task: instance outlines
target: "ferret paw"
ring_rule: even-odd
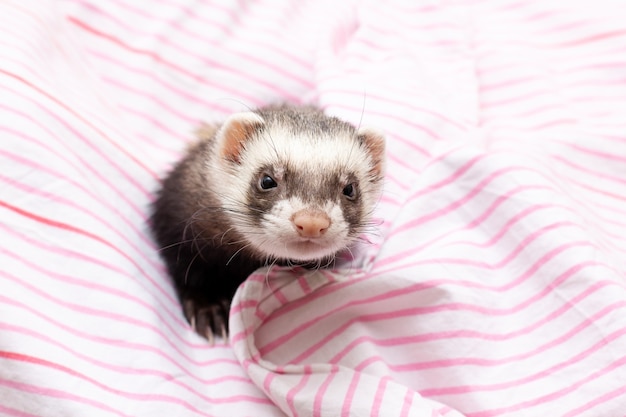
[[[183,309],[185,316],[196,333],[208,340],[211,345],[214,345],[215,340],[215,336],[220,336],[226,343],[228,336],[228,318],[230,307],[230,300],[224,299],[214,302],[201,301],[188,298],[183,301]]]

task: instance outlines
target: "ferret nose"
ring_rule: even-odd
[[[326,213],[321,211],[307,210],[302,210],[294,214],[292,221],[299,235],[303,237],[311,238],[315,238],[319,237],[326,232],[330,225],[330,219]]]

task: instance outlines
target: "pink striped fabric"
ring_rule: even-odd
[[[155,0],[149,2],[76,0],[0,1],[0,416],[265,416],[626,417],[626,9],[617,1],[516,0],[424,1]],[[380,229],[334,269],[312,272],[276,268],[255,273],[237,292],[231,316],[231,343],[210,347],[188,328],[146,226],[147,210],[159,177],[178,158],[200,120],[220,120],[234,111],[275,101],[312,102],[356,124],[378,126],[388,134],[388,171],[385,192],[377,208]]]

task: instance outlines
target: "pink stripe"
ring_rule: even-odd
[[[495,287],[491,287],[472,282],[446,279],[437,279],[417,283],[407,287],[378,294],[374,296],[348,302],[328,311],[300,324],[297,329],[283,334],[265,345],[259,346],[259,350],[263,356],[282,345],[295,336],[320,321],[338,313],[347,308],[359,305],[365,305],[384,300],[446,285],[451,285],[495,291],[499,292],[507,289],[508,285]],[[411,316],[422,315],[436,312],[454,310],[466,310],[478,312],[487,315],[506,315],[515,313],[522,310],[537,300],[550,293],[550,288],[545,288],[542,292],[517,306],[507,309],[495,309],[474,305],[458,303],[453,303],[430,307],[419,307],[403,310],[397,314]],[[362,278],[327,286],[313,293],[307,299],[309,303],[314,299],[319,298],[374,277],[379,274],[385,275],[385,273],[378,273],[374,275],[369,275]],[[571,276],[585,268],[598,265],[603,265],[593,262],[584,262],[573,266],[555,279],[554,285],[560,284]],[[271,315],[268,321],[285,314],[289,314],[303,303],[301,299],[283,307],[279,313]],[[520,277],[531,276],[533,271],[539,268],[537,263],[528,270]],[[544,256],[543,262],[547,261],[546,257],[554,256],[561,251]],[[567,250],[569,244],[562,248]],[[363,320],[362,316],[359,320]]]
[[[620,398],[622,399],[626,397],[626,383],[620,387],[616,389],[599,396],[591,401],[578,408],[574,409],[563,415],[563,417],[574,417],[595,409],[599,406],[603,405],[616,398]]]
[[[197,19],[210,25],[219,27],[223,32],[228,32],[229,25],[222,20],[218,12],[224,13],[228,15],[228,19],[226,21],[236,19],[240,13],[241,14],[247,11],[249,7],[245,4],[229,7],[218,1],[209,1],[209,10],[213,10],[217,18],[213,19],[207,19],[198,14],[196,4],[192,3],[182,3],[177,0],[158,0],[157,3],[161,4],[165,4],[175,9],[185,16],[189,18]]]
[[[363,360],[355,366],[355,370],[363,371],[369,366],[379,362],[395,372],[416,372],[430,369],[453,368],[460,368],[465,366],[496,367],[522,361],[532,357],[540,355],[551,349],[557,348],[563,345],[593,324],[589,322],[574,328],[555,339],[533,349],[516,355],[495,359],[472,357],[461,357],[420,362],[412,362],[404,364],[389,364],[383,357],[375,355]],[[528,334],[546,324],[550,324],[552,317],[548,317],[526,328],[514,331],[508,334],[488,334],[472,331],[453,331],[425,334],[419,336],[380,340],[369,337],[362,337],[353,341],[350,345],[332,359],[331,363],[338,362],[360,344],[372,344],[376,346],[398,346],[432,342],[438,340],[444,341],[448,339],[475,339],[493,341],[501,341]],[[576,306],[573,302],[563,305],[560,309],[551,315],[555,317]],[[595,319],[601,319],[618,309],[609,308],[594,316]],[[601,286],[606,287],[607,283]]]
[[[500,269],[505,266],[514,259],[528,246],[534,241],[537,240],[545,234],[555,229],[560,229],[566,227],[581,227],[577,224],[572,222],[557,222],[543,227],[528,235],[509,253],[502,259],[494,263],[490,263],[465,259],[451,259],[443,260],[444,263],[448,262],[453,263],[460,262],[469,265],[489,269]]]
[[[477,227],[490,217],[502,204],[508,201],[513,197],[518,198],[525,198],[518,195],[527,191],[533,191],[542,190],[549,191],[553,189],[549,186],[531,185],[522,185],[501,194],[485,211],[471,221],[461,229],[457,230],[469,230]],[[539,205],[532,207],[534,211],[544,208],[559,208],[568,209],[568,207],[552,205]],[[518,213],[514,218],[507,223],[498,233],[499,234],[508,230],[507,225],[520,216]]]
[[[142,141],[145,146],[150,147],[152,153],[157,154],[161,154],[163,158],[167,163],[161,166],[160,172],[161,172],[164,178],[166,173],[167,173],[173,169],[175,163],[181,159],[185,148],[181,147],[179,144],[175,145],[173,143],[166,145],[155,143],[155,136],[159,136],[153,132],[148,133],[135,133],[134,137],[140,144]],[[182,142],[185,146],[191,143],[195,140],[194,134],[190,131],[188,135]],[[154,187],[155,195],[150,197],[155,197],[159,182]],[[181,137],[185,137],[183,134]]]
[[[455,411],[455,410],[448,406],[443,405],[441,408],[436,411],[437,415],[437,416],[441,416],[446,415]],[[433,411],[433,414],[435,414],[435,411]]]
[[[586,167],[576,163],[564,158],[559,155],[554,155],[549,155],[553,160],[558,161],[567,166],[577,171],[582,172],[590,175],[594,177],[601,178],[622,185],[626,185],[626,179],[613,175],[606,174]]]
[[[264,60],[259,57],[240,50],[236,52],[237,56],[245,61],[240,66],[227,66],[221,61],[211,60],[187,48],[182,44],[172,42],[170,38],[156,33],[139,32],[136,26],[126,24],[100,8],[95,7],[91,4],[79,1],[79,3],[94,13],[105,17],[124,29],[128,37],[134,37],[138,36],[154,38],[164,45],[167,45],[178,52],[182,52],[191,57],[205,61],[204,63],[212,68],[221,68],[232,73],[236,73],[242,69],[249,68],[254,63],[270,69],[278,75],[285,77],[308,87],[314,87],[312,82],[300,76],[294,71],[287,71],[286,68],[294,68],[289,66],[276,66],[272,61]],[[160,25],[165,24],[174,28],[179,32],[195,40],[200,40],[205,44],[215,48],[223,48],[223,44],[206,35],[202,32],[193,32],[176,20],[161,18],[153,14],[147,13],[145,9],[135,8],[125,3],[113,1],[120,8],[131,11],[149,20],[158,22]],[[221,19],[212,19],[207,22],[214,28],[216,24],[222,24]],[[255,75],[250,71],[240,73],[247,78],[251,78]],[[309,64],[302,62],[300,71],[304,71]],[[188,15],[192,19],[199,18],[195,12]],[[227,32],[232,29],[227,25],[222,27]],[[226,49],[223,53],[230,53]],[[274,46],[273,53],[277,50]],[[257,78],[258,81],[264,78]]]
[[[273,372],[268,372],[265,377],[263,381],[263,389],[265,393],[269,395],[272,391],[271,385],[276,376]]]
[[[512,86],[518,86],[521,84],[529,83],[534,81],[543,80],[540,76],[525,76],[523,77],[518,77],[510,79],[504,81],[500,81],[490,84],[482,84],[480,87],[481,92],[486,93],[495,90]]]
[[[483,98],[481,102],[482,106],[486,109],[494,107],[507,106],[514,104],[518,104],[522,102],[533,100],[539,100],[541,99],[547,101],[546,96],[551,96],[552,91],[542,87],[540,88],[534,88],[530,89],[522,94],[519,94],[512,97],[493,99]]]
[[[26,412],[7,407],[1,404],[0,405],[0,413],[2,413],[7,416],[20,417],[42,417],[39,415],[31,414]]]
[[[395,310],[378,313],[367,314],[352,318],[336,328],[314,343],[312,342],[308,348],[289,363],[301,363],[355,323],[366,323],[405,317],[413,317],[445,311],[467,310],[481,313],[487,315],[510,315],[526,308],[535,301],[531,298],[523,303],[510,309],[496,309],[464,303],[450,303],[424,307],[415,307],[403,309],[396,308]],[[349,302],[329,311],[301,324],[295,329],[282,335],[266,345],[259,347],[259,351],[265,356],[269,352],[282,345],[287,341],[321,320],[351,306],[362,304],[368,304],[385,299],[392,298],[397,295],[405,295],[431,287],[437,287],[436,283],[432,282],[415,284],[408,288],[402,288],[364,299]],[[582,264],[572,267],[560,276],[558,280],[565,280],[583,268],[591,265]],[[448,337],[458,332],[444,332],[442,337]],[[546,288],[542,293],[547,294],[551,292],[551,288]],[[456,280],[447,280],[447,284],[454,285]],[[413,337],[404,340],[416,341]],[[461,332],[466,336],[472,332]]]
[[[539,30],[534,33],[537,35],[543,35],[543,36],[560,32],[576,30],[575,34],[576,33],[581,33],[584,29],[588,29],[590,25],[591,21],[589,20],[578,20],[576,21],[569,21],[565,23],[557,25],[553,25],[547,28]]]
[[[351,381],[349,386],[342,406],[341,417],[349,417],[353,415],[350,410],[351,409],[351,405],[354,400],[355,393],[357,389],[359,382],[360,377],[360,373],[356,372],[353,372]],[[360,399],[361,401],[364,399]]]
[[[326,377],[315,394],[313,405],[313,417],[322,417],[322,407],[323,401],[326,395],[326,392],[329,386],[339,371],[339,367],[333,364],[328,371]]]
[[[409,389],[407,388],[405,396],[403,402],[403,404],[401,412],[401,417],[408,417],[413,407],[412,408],[413,399],[415,395],[415,393]]]
[[[302,276],[298,278],[297,281],[300,287],[305,294],[309,294],[312,291],[310,286],[309,285],[305,276]]]
[[[536,398],[519,403],[511,406],[471,413],[467,413],[467,417],[488,417],[495,416],[521,410],[527,410],[542,404],[550,402],[554,402],[565,396],[574,392],[584,385],[612,372],[626,364],[626,357],[621,357],[612,364],[602,369],[592,373],[582,379],[572,383],[567,387]]]
[[[69,401],[89,406],[93,409],[124,417],[132,417],[103,403],[76,395],[69,392],[59,390],[50,388],[45,388],[40,386],[8,380],[4,379],[0,377],[0,385],[23,393],[27,393],[35,395],[37,397],[46,397]]]
[[[98,134],[98,136],[104,139],[118,151],[154,178],[157,178],[156,174],[133,155],[129,153],[110,138],[101,130],[84,118],[80,112],[76,111],[55,97],[44,90],[33,84],[26,79],[16,74],[11,73],[0,68],[0,73],[15,80],[29,87],[62,108],[91,129]],[[117,170],[129,183],[134,184],[137,189],[147,194],[146,190],[131,176],[127,174],[128,168],[123,169],[107,157],[99,148],[95,146],[88,140],[71,126],[62,118],[59,117],[56,113],[50,112],[47,109],[36,102],[31,102],[36,106],[63,125],[85,144]]]
[[[618,60],[614,60],[620,58],[611,56],[607,58],[612,60],[611,61],[605,62],[582,62],[574,66],[566,72],[570,73],[577,73],[585,71],[593,71],[594,73],[598,70],[623,70],[626,66],[626,61]],[[624,50],[622,47],[618,50]]]
[[[183,66],[172,62],[164,58],[160,55],[154,52],[128,45],[117,37],[99,30],[78,18],[70,16],[67,20],[86,32],[101,39],[105,39],[129,52],[149,57],[156,62],[196,81],[206,85],[211,85],[217,88],[218,86],[211,82],[204,76],[195,73]],[[222,63],[214,61],[206,57],[202,57],[203,64],[216,68],[220,68],[247,79],[251,79],[257,84],[263,86],[278,95],[292,102],[299,102],[300,97],[291,91],[283,89],[280,85],[270,83],[248,73],[243,73],[235,68],[227,68]],[[226,84],[220,84],[219,89],[224,91],[246,99],[253,98],[242,89],[237,90],[229,88]],[[197,55],[196,59],[201,59]]]
[[[119,104],[119,108],[125,113],[136,117],[156,128],[163,134],[168,136],[177,143],[183,143],[193,141],[193,134],[186,132],[182,132],[174,130],[168,126],[166,126],[156,114],[154,117],[144,111],[134,109],[123,104]]]
[[[527,119],[532,119],[533,116],[542,116],[551,111],[561,111],[563,107],[562,104],[556,103],[551,103],[547,104],[543,103],[539,104],[529,103],[519,110],[516,108],[511,110],[510,116],[509,124],[502,122],[497,125],[500,127],[509,127],[516,129],[521,129],[516,122],[514,125],[513,121]]]
[[[604,234],[614,239],[623,240],[625,238],[620,234],[614,233],[601,226],[605,225],[614,230],[611,226],[616,226],[620,228],[626,228],[626,223],[614,220],[615,216],[624,216],[625,212],[619,208],[614,203],[613,205],[601,204],[596,201],[589,205],[593,207],[585,207],[586,210],[590,210],[593,214],[593,218],[597,223],[597,229]],[[580,199],[572,199],[578,204],[582,205],[583,207],[587,205],[588,200],[581,201]],[[609,216],[607,216],[604,212],[608,212]]]
[[[78,234],[89,239],[94,240],[108,247],[119,254],[133,265],[152,285],[163,296],[171,303],[177,303],[172,294],[164,289],[161,285],[152,275],[147,273],[141,265],[132,257],[124,251],[101,237],[85,231],[80,228],[54,220],[49,219],[8,204],[0,200],[0,208],[4,208],[37,223],[43,224],[48,227],[57,228],[67,232]]]
[[[167,329],[172,333],[166,334],[162,332],[160,326],[156,326],[142,321],[130,316],[114,313],[110,311],[105,311],[74,303],[67,302],[55,297],[24,280],[9,273],[0,271],[0,276],[12,282],[29,290],[31,295],[36,294],[42,298],[52,303],[73,311],[81,315],[101,317],[116,322],[138,327],[139,332],[142,328],[160,336],[160,340],[182,355],[182,351],[178,345],[182,343],[189,346],[194,346],[181,335],[182,325],[175,329],[170,325],[166,325]],[[68,281],[64,276],[53,272],[48,272],[47,276],[51,276],[57,280]],[[44,269],[29,263],[28,265],[39,272],[46,272]],[[17,257],[14,253],[5,249],[4,252],[13,257]],[[155,312],[158,318],[158,313],[153,306],[149,308]],[[178,343],[173,343],[172,336],[178,339]],[[125,294],[124,298],[134,299],[135,298]],[[26,264],[28,261],[22,260]],[[142,300],[141,304],[146,304]],[[113,291],[105,291],[110,293]]]
[[[296,406],[295,402],[295,398],[298,393],[306,386],[311,376],[311,367],[312,366],[308,365],[303,368],[301,380],[294,386],[286,392],[285,396],[285,400],[291,412],[291,416],[296,417],[300,415],[299,412],[300,412],[299,407]]]
[[[186,369],[183,365],[176,360],[181,358],[193,366],[205,366],[216,363],[235,363],[235,361],[222,359],[216,361],[204,362],[198,361],[179,349],[174,356],[167,354],[159,348],[149,344],[128,342],[116,339],[112,339],[82,331],[82,329],[76,329],[43,313],[36,309],[17,301],[4,296],[0,295],[0,302],[9,305],[14,306],[33,314],[59,329],[61,329],[70,334],[79,338],[104,345],[108,345],[133,351],[147,353],[151,353],[163,359],[181,369]],[[7,276],[7,273],[1,272],[2,276]]]
[[[173,377],[171,373],[158,370],[159,369],[148,369],[137,366],[129,368],[103,362],[85,355],[81,352],[70,348],[70,347],[47,335],[39,333],[27,328],[20,327],[10,324],[0,322],[0,327],[3,331],[16,333],[30,337],[63,350],[65,352],[90,364],[116,373],[123,374],[122,377],[128,377],[136,375],[143,377],[147,376],[159,378],[168,383],[176,385],[191,394],[208,402],[213,402],[214,400],[203,393],[199,392],[191,386],[184,383],[185,379],[180,379]],[[210,379],[199,378],[196,374],[185,370],[184,368],[180,368],[181,372],[185,373],[185,377],[205,385],[209,385],[220,384],[228,382],[235,382],[247,385],[251,383],[248,379],[231,375],[227,375]],[[254,397],[250,397],[246,401],[269,404],[269,400]],[[238,397],[235,401],[242,401]]]
[[[570,47],[575,46],[602,41],[608,39],[616,38],[620,38],[626,36],[626,30],[615,30],[613,31],[608,31],[601,33],[596,33],[588,35],[586,37],[565,41],[552,43],[548,46],[555,47]]]
[[[396,343],[391,339],[383,343],[376,340],[369,340],[368,342],[383,346],[390,346],[433,341],[438,339],[443,340],[447,338],[473,338],[494,341],[503,341],[527,335],[543,327],[552,323],[559,317],[576,306],[581,301],[604,288],[615,285],[615,283],[603,281],[597,284],[570,300],[544,318],[526,327],[503,334],[488,334],[466,331],[453,333],[436,333],[426,334],[412,340],[402,339]],[[479,358],[472,357],[454,358],[425,362],[414,362],[403,365],[388,366],[396,372],[412,372],[418,370],[459,366],[479,366],[483,367],[498,366],[527,359],[533,356],[538,355],[569,340],[577,334],[578,330],[572,330],[558,338],[536,348],[520,354],[499,359]],[[368,359],[357,365],[357,369],[362,369],[377,361]],[[335,360],[339,361],[342,354],[344,356],[349,353],[348,346],[345,351],[335,357],[331,362]],[[355,342],[351,343],[356,346]]]
[[[150,91],[143,90],[134,86],[129,85],[118,78],[114,78],[103,76],[101,79],[108,84],[126,92],[127,93],[131,93],[144,99],[157,104],[159,107],[167,112],[168,116],[174,116],[186,123],[193,125],[198,125],[202,121],[189,115],[189,114],[171,105],[166,101]],[[162,141],[156,140],[152,140],[153,145],[162,145]],[[187,140],[190,138],[184,137],[183,139]],[[130,67],[126,66],[127,70]]]
[[[170,321],[174,321],[177,326],[186,326],[186,321],[182,318],[178,309],[173,307],[169,304],[156,300],[154,305],[145,301],[141,298],[107,286],[93,282],[93,280],[86,280],[59,273],[53,270],[46,269],[30,257],[25,257],[20,255],[5,248],[3,251],[14,259],[31,268],[36,270],[46,276],[69,284],[86,288],[102,293],[110,294],[141,306],[152,313],[161,320],[162,325],[171,330],[175,333],[169,324]],[[48,245],[37,239],[32,239],[26,235],[22,235],[10,228],[0,224],[0,230],[16,239],[24,241],[45,251],[67,257],[69,259],[74,259],[98,265],[118,274],[127,279],[131,279],[134,277],[129,272],[111,263],[70,250],[64,249],[59,246],[53,245]],[[163,312],[167,313],[167,319],[160,314]]]
[[[432,239],[417,246],[401,251],[397,251],[391,256],[376,261],[376,268],[382,268],[389,264],[393,265],[394,262],[407,259],[430,247],[437,242],[465,230],[470,230],[478,226],[484,221],[503,203],[520,192],[531,190],[548,189],[548,187],[532,186],[521,186],[506,193],[497,198],[487,210],[474,219],[464,227],[455,229],[437,236]],[[454,242],[453,245],[469,244],[474,246],[483,247],[490,246],[505,235],[513,224],[529,214],[526,210],[519,214],[520,218],[510,220],[489,242],[493,242],[488,244],[478,244],[471,242]],[[562,208],[558,206],[546,205],[541,208]],[[562,222],[563,226],[576,225],[569,222]],[[530,212],[539,210],[536,208]]]
[[[563,119],[559,120],[554,120],[544,123],[531,125],[526,128],[518,128],[519,130],[538,131],[550,129],[561,126],[561,127],[566,126],[564,127],[570,126],[576,123],[576,119]]]
[[[82,169],[87,170],[92,175],[104,184],[114,193],[139,215],[145,219],[145,210],[141,210],[136,204],[136,200],[132,200],[121,190],[119,186],[115,186],[100,170],[95,169],[94,165],[86,162],[79,158]],[[27,135],[19,131],[4,127],[0,127],[4,132],[9,133],[29,142],[36,144],[48,150],[58,156],[57,151],[43,144],[36,138]],[[52,113],[47,109],[39,105],[33,103],[42,111],[46,113],[58,121],[71,131],[75,136],[85,142],[86,138],[82,137],[65,122],[61,122],[59,118]],[[15,160],[28,161],[28,159],[14,156],[10,157],[11,153],[2,150],[2,154]],[[53,171],[32,161],[31,164],[44,171],[51,172]],[[59,174],[58,176],[65,179],[69,182],[75,183],[68,175]],[[151,193],[142,188],[144,195],[151,197]],[[59,139],[56,143],[64,143],[64,141]],[[61,157],[61,160],[67,161],[67,157]],[[111,161],[103,157],[108,164]],[[72,150],[70,156],[76,152]],[[52,136],[56,138],[56,134]],[[100,151],[96,153],[102,154]],[[128,177],[128,174],[123,175]]]
[[[368,115],[367,104],[367,100],[373,100],[378,104],[389,104],[401,107],[404,111],[413,113],[426,114],[446,123],[462,131],[466,131],[471,126],[469,122],[463,123],[446,115],[446,114],[437,112],[433,109],[425,106],[417,106],[409,100],[403,101],[398,98],[404,97],[401,92],[392,90],[390,95],[382,95],[370,92],[366,93],[364,99],[367,113]],[[355,91],[346,89],[333,88],[324,91],[326,95],[344,95],[352,98],[353,100],[361,98],[361,94]]]
[[[572,249],[584,247],[595,247],[589,242],[585,240],[583,241],[577,241],[557,247],[548,252],[521,275],[505,284],[497,286],[492,286],[472,281],[456,280],[440,280],[441,283],[456,284],[468,288],[483,289],[498,292],[506,292],[518,286],[531,277],[546,264],[559,255]],[[407,263],[382,271],[380,270],[376,272],[381,275],[392,273],[412,267],[421,265],[436,264],[440,265],[443,263],[461,265],[471,265],[488,269],[492,269],[487,265],[482,265],[463,259],[430,259]]]
[[[395,227],[387,236],[389,238],[398,234],[406,232],[421,225],[432,221],[437,218],[445,215],[458,209],[478,195],[482,192],[484,188],[492,182],[512,172],[527,171],[533,172],[532,169],[519,166],[510,166],[512,167],[502,168],[494,171],[488,175],[466,194],[461,198],[453,202],[442,208]],[[397,257],[391,257],[384,260],[383,264],[390,262],[390,259],[394,259]]]
[[[405,158],[400,155],[398,155],[388,152],[386,156],[387,164],[391,164],[394,166],[400,167],[406,169],[411,172],[416,170],[416,166]],[[425,156],[429,156],[427,154],[423,153],[416,149],[414,149]],[[385,194],[382,195],[385,197]]]
[[[425,396],[458,395],[473,392],[486,392],[506,390],[526,384],[535,383],[540,380],[546,378],[553,377],[556,372],[567,368],[574,365],[580,365],[582,361],[587,360],[587,364],[596,362],[589,358],[591,355],[605,348],[613,342],[625,336],[626,336],[626,329],[621,329],[612,333],[608,334],[601,340],[590,347],[563,361],[552,366],[543,369],[528,376],[502,383],[483,385],[450,386],[443,388],[422,389],[421,394]],[[555,399],[565,394],[575,386],[578,387],[604,374],[620,369],[622,365],[626,365],[626,357],[622,357],[604,368],[573,384],[567,389],[551,393],[548,397]],[[616,311],[620,314],[619,310],[623,310],[626,306],[626,302],[619,302],[609,306],[591,317],[595,319]],[[598,325],[587,318],[582,324],[576,327],[576,331],[580,331],[585,327],[595,326]]]
[[[566,178],[568,182],[596,194],[600,194],[605,197],[622,201],[619,203],[622,204],[621,202],[626,201],[626,194],[620,194],[605,190],[586,184],[575,179],[564,176],[561,176],[562,178]],[[593,199],[588,199],[589,203],[593,205]],[[620,211],[626,215],[626,210]]]
[[[146,394],[127,392],[110,387],[76,371],[59,364],[42,359],[18,353],[2,351],[0,351],[0,357],[8,360],[21,362],[51,369],[66,374],[59,377],[72,379],[75,378],[84,382],[91,386],[116,395],[123,398],[127,398],[137,400],[144,402],[157,402],[175,404],[200,415],[210,415],[201,411],[189,403],[174,397],[160,394]]]
[[[72,200],[43,191],[39,188],[33,187],[29,185],[19,183],[11,178],[0,174],[0,181],[7,183],[16,188],[31,195],[37,195],[47,200],[55,202],[59,204],[64,205],[81,212],[95,220],[105,227],[105,230],[114,232],[117,237],[130,247],[135,250],[139,257],[141,255],[143,261],[150,264],[155,267],[162,269],[160,264],[145,256],[145,248],[154,249],[154,243],[145,234],[136,228],[136,224],[130,223],[130,221],[126,220],[129,224],[135,226],[133,231],[137,234],[133,237],[141,241],[145,247],[142,248],[138,247],[133,240],[128,237],[128,229],[125,229],[125,233],[122,233],[103,217],[83,207],[78,205]]]
[[[276,43],[271,41],[267,42],[262,39],[252,38],[246,38],[246,44],[258,46],[270,49],[274,52],[278,52],[293,63],[301,67],[306,68],[312,64],[309,61],[294,54],[293,50],[288,44]],[[214,27],[219,25],[226,34],[232,30],[232,26],[223,23],[221,18],[209,19],[197,14],[194,10],[191,10],[182,5],[178,4],[174,6],[181,8],[180,10],[185,12],[185,14],[191,18],[196,19]],[[212,8],[219,9],[228,14],[232,20],[238,20],[244,10],[249,8],[244,4],[239,4],[232,8],[223,8],[219,2],[213,2],[210,7]],[[282,34],[281,29],[277,29],[277,38]],[[202,36],[202,33],[196,33],[196,36]],[[209,38],[200,38],[204,40]]]
[[[419,189],[420,190],[411,195],[406,200],[407,202],[416,200],[420,197],[422,197],[440,189],[447,185],[451,184],[467,173],[479,162],[481,162],[489,156],[485,154],[481,154],[470,159],[457,169],[449,176],[432,184]],[[441,164],[445,165],[450,163],[446,162],[446,158],[452,158],[455,151],[450,152],[430,161],[424,168],[424,170],[429,167],[436,164]]]
[[[71,178],[70,176],[49,168],[47,165],[43,165],[14,153],[8,152],[4,150],[0,149],[0,155],[17,163],[30,167],[38,172],[47,174],[60,179],[76,188],[93,199],[93,201],[98,203],[115,213],[119,213],[119,207],[115,207],[109,200],[101,197],[85,186]],[[120,214],[119,218],[132,230],[136,232],[137,236],[141,236],[146,234],[141,233],[137,227],[136,222],[132,222],[129,218]],[[132,209],[139,215],[142,220],[146,221],[145,211],[141,209],[133,203],[129,202],[128,207]],[[32,138],[24,135],[20,135],[21,139],[30,142]],[[14,131],[10,131],[0,127],[0,131],[14,133]],[[41,195],[54,195],[49,193]],[[17,181],[15,184],[19,184]]]
[[[611,153],[594,149],[588,148],[588,147],[560,140],[555,140],[554,142],[558,143],[568,148],[573,150],[587,155],[618,162],[626,163],[626,155],[623,156],[615,153]]]
[[[385,112],[368,109],[368,115],[375,115],[403,124],[408,128],[419,131],[426,135],[429,139],[436,140],[442,140],[442,138],[435,132],[424,124],[416,123],[414,119],[400,117],[396,114],[389,112]],[[408,140],[398,135],[397,140],[407,146],[417,149],[422,153],[428,156],[430,154],[423,148],[418,148],[414,141]],[[361,110],[359,107],[353,107],[337,104],[334,108],[342,108],[353,112],[357,112]]]
[[[212,86],[217,89],[218,88],[227,94],[231,94],[236,97],[243,99],[249,102],[255,102],[255,97],[246,93],[242,90],[236,90],[225,85],[218,86],[210,82],[202,76],[193,73],[180,65],[166,61],[157,54],[147,50],[137,49],[126,44],[119,39],[113,36],[100,31],[90,26],[84,22],[74,17],[68,17],[68,21],[88,33],[99,38],[107,40],[130,53],[134,53],[146,56],[158,63],[192,79],[203,84]]]
[[[290,301],[285,296],[279,287],[276,289],[272,291],[272,296],[276,298],[282,305],[286,304]]]
[[[187,91],[181,89],[165,80],[158,77],[158,73],[154,74],[142,68],[137,68],[132,66],[126,61],[105,54],[100,51],[88,49],[86,53],[100,60],[113,65],[140,77],[153,82],[168,92],[175,94],[179,98],[186,100],[190,104],[199,104],[206,108],[222,115],[226,115],[232,112],[228,107],[220,106],[219,102],[208,100],[202,96],[192,94]],[[254,105],[259,105],[264,102],[256,98],[250,98],[246,100]]]
[[[537,12],[531,11],[531,15],[524,16],[520,16],[519,22],[536,22],[551,17],[560,17],[561,12],[557,10],[549,10],[545,11]]]
[[[372,408],[370,415],[372,417],[378,417],[380,414],[380,410],[383,403],[383,400],[387,386],[387,382],[391,380],[391,378],[387,376],[380,378],[380,379],[376,393],[374,397]]]
[[[580,326],[547,343],[532,350],[512,356],[499,359],[488,359],[473,357],[462,357],[421,362],[413,362],[404,364],[390,365],[383,357],[375,355],[365,359],[355,366],[357,370],[362,371],[372,364],[381,363],[395,372],[413,372],[431,369],[458,368],[466,366],[495,367],[517,362],[542,354],[546,351],[560,346],[574,337],[592,324],[586,322],[586,326]],[[499,335],[487,334],[466,330],[461,331],[452,331],[426,334],[418,336],[382,340],[377,340],[370,337],[362,337],[354,341],[341,353],[342,357],[355,347],[362,344],[371,344],[377,346],[398,346],[432,342],[437,340],[444,341],[448,339],[475,339],[493,341],[499,341],[506,338]],[[607,314],[612,313],[612,309],[602,312]],[[593,317],[601,319],[604,315],[598,315]],[[514,333],[518,334],[526,333],[521,330]]]

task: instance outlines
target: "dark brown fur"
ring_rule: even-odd
[[[227,321],[230,302],[237,288],[252,272],[263,264],[258,258],[243,248],[243,238],[230,228],[216,196],[208,189],[200,167],[208,158],[216,128],[205,126],[200,133],[201,140],[189,149],[185,157],[165,179],[154,204],[151,222],[154,235],[161,248],[161,254],[167,265],[182,303],[187,320],[195,323],[196,330],[204,336],[208,336],[207,331],[222,333],[228,326]],[[237,262],[226,262],[237,255]]]

